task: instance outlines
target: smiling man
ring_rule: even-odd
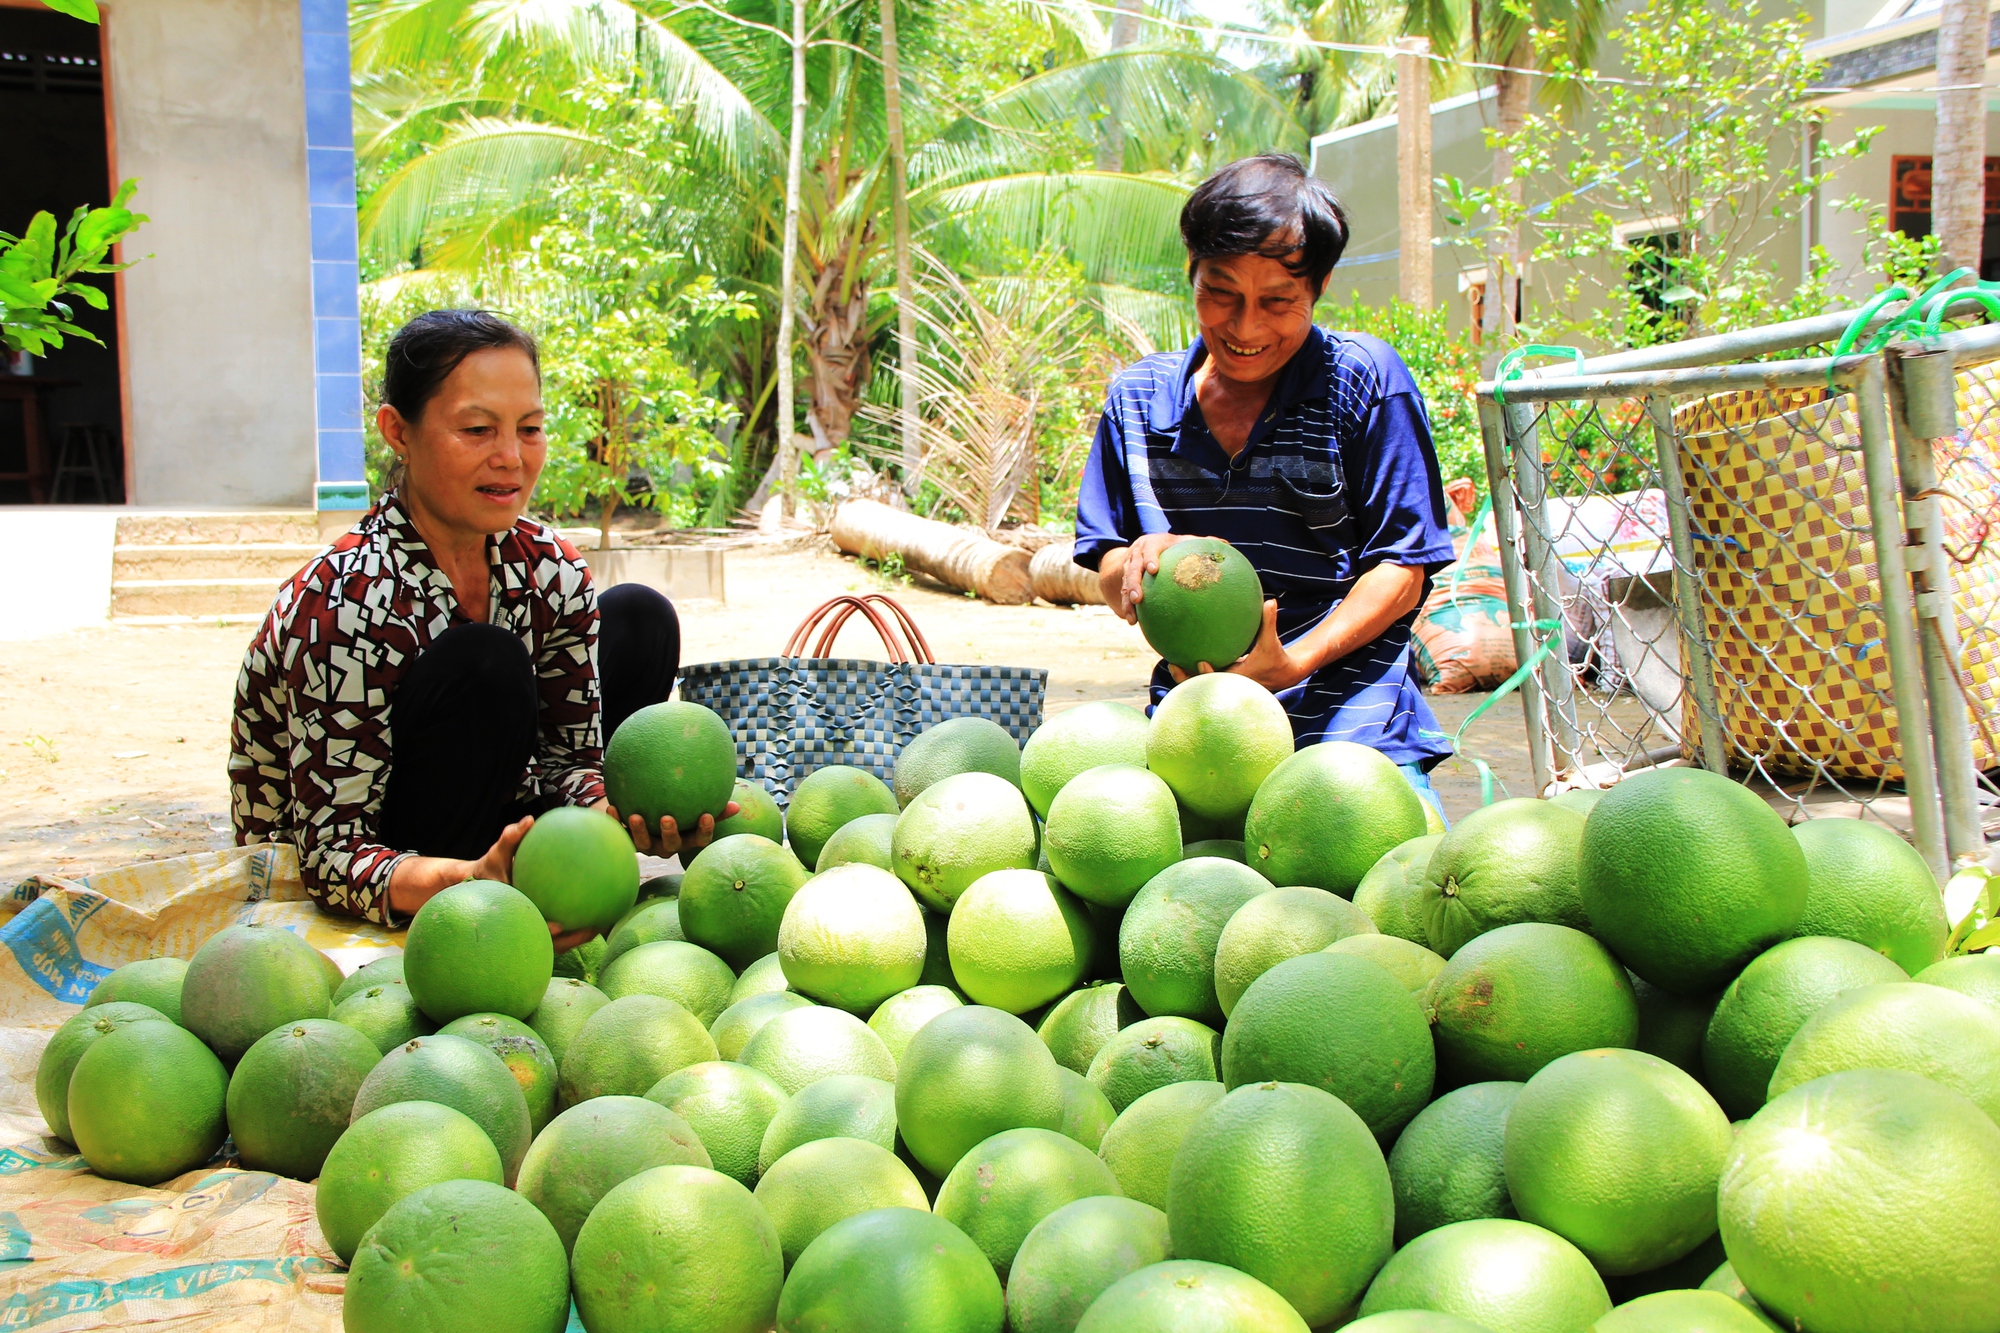
[[[1398,354],[1381,339],[1315,327],[1311,314],[1347,241],[1347,221],[1337,198],[1294,157],[1272,154],[1231,162],[1194,190],[1180,216],[1200,336],[1186,351],[1149,356],[1114,379],[1077,502],[1075,560],[1098,571],[1108,603],[1134,622],[1144,574],[1157,572],[1161,551],[1192,536],[1224,538],[1255,565],[1267,596],[1263,631],[1241,661],[1208,665],[1250,676],[1274,692],[1291,716],[1298,745],[1340,739],[1372,746],[1403,768],[1423,797],[1438,805],[1426,773],[1452,751],[1410,674],[1410,629],[1434,573],[1453,560],[1439,471],[1422,396]],[[1180,675],[1162,661],[1150,685],[1156,703]]]

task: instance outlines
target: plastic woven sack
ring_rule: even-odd
[[[1473,484],[1456,478],[1447,487],[1451,536],[1458,559],[1439,575],[1412,629],[1413,662],[1417,675],[1435,694],[1452,694],[1492,688],[1512,674],[1517,665],[1490,501],[1482,501],[1469,520],[1463,506],[1471,501]]]

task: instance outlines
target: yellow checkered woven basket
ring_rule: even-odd
[[[1812,390],[1722,394],[1684,406],[1675,413],[1703,598],[1703,619],[1715,666],[1718,702],[1735,763],[1758,762],[1770,775],[1900,780],[1898,736],[1879,606],[1880,593],[1853,397]],[[1974,750],[1981,769],[2000,763],[1992,738],[2000,729],[2000,533],[1994,490],[2000,471],[2000,371],[1988,366],[1961,374],[1958,395],[1961,436],[1937,449],[1963,665],[1975,712]],[[1699,735],[1691,692],[1684,697],[1684,735]]]

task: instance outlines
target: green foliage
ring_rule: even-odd
[[[62,348],[66,337],[79,337],[95,343],[102,340],[74,323],[71,297],[101,312],[109,307],[104,291],[78,277],[121,272],[131,264],[104,263],[112,245],[148,220],[127,207],[138,185],[135,179],[123,182],[110,205],[100,208],[78,207],[58,237],[54,216],[46,211],[36,213],[20,237],[0,232],[0,339],[9,350],[41,355],[48,347]]]
[[[1484,457],[1473,387],[1480,377],[1478,354],[1465,335],[1450,332],[1446,307],[1421,309],[1398,299],[1379,306],[1357,300],[1347,307],[1323,303],[1316,312],[1316,321],[1327,328],[1371,334],[1389,343],[1409,368],[1424,398],[1443,478],[1468,477],[1483,491],[1487,488]]]
[[[99,10],[94,0],[42,0],[46,7],[56,12],[96,25],[100,20]]]

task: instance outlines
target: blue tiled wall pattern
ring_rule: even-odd
[[[368,503],[363,444],[360,335],[358,312],[358,248],[348,18],[345,0],[300,0],[302,32],[315,334],[318,476],[317,507],[322,510],[364,509]]]

